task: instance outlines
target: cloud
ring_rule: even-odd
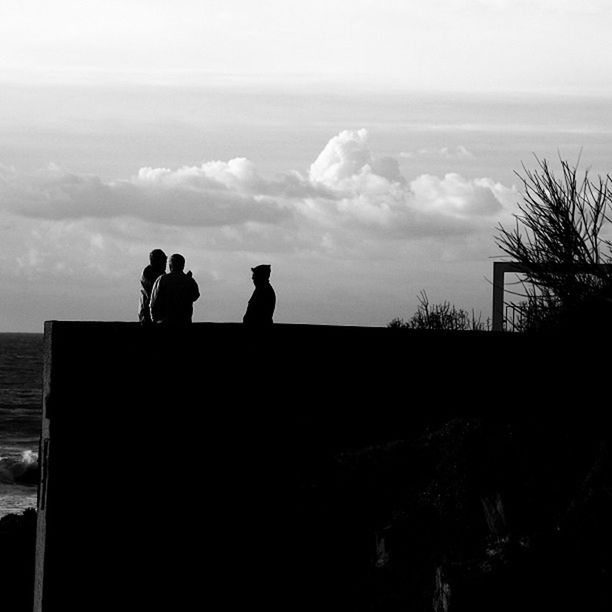
[[[354,131],[346,130],[331,139],[310,168],[309,178],[314,185],[323,185],[338,195],[333,201],[309,200],[300,212],[330,228],[339,225],[359,225],[374,230],[384,230],[388,235],[409,237],[430,235],[463,234],[478,230],[484,223],[489,224],[492,217],[505,211],[503,206],[512,203],[517,192],[489,178],[467,179],[456,173],[450,173],[441,178],[425,173],[408,184],[400,173],[398,160],[388,157],[375,158],[368,148],[368,132],[362,129]],[[469,152],[462,146],[456,150],[464,156]]]
[[[462,217],[480,215],[490,216],[503,211],[503,207],[500,200],[506,196],[510,190],[488,178],[468,180],[455,173],[450,173],[441,178],[426,174],[419,177],[411,182],[410,186],[414,196],[415,205],[424,211],[438,211],[446,215],[458,216]]]
[[[450,160],[468,160],[473,159],[476,157],[473,152],[463,145],[458,145],[454,147],[450,147],[446,146],[438,149],[434,148],[423,148],[413,151],[401,152],[400,157],[404,159],[413,159],[418,158],[433,159],[440,158]]]
[[[227,162],[209,162],[197,167],[185,167],[174,171],[163,168],[143,168],[131,179],[105,182],[97,176],[73,174],[53,165],[33,173],[19,173],[13,168],[0,165],[0,206],[19,215],[44,219],[111,218],[129,216],[167,225],[214,226],[239,224],[249,222],[276,223],[290,215],[290,211],[271,198],[256,193],[258,178],[248,160],[236,159]]]
[[[250,159],[240,158],[177,168],[143,167],[129,179],[107,180],[97,176],[72,173],[53,165],[33,173],[0,165],[0,279],[10,301],[12,327],[30,329],[33,321],[54,318],[117,320],[136,318],[139,276],[153,247],[183,254],[201,286],[203,297],[196,305],[196,320],[240,320],[251,288],[249,269],[257,263],[271,263],[284,296],[279,312],[279,321],[315,321],[381,324],[392,318],[412,286],[425,287],[445,269],[446,279],[453,279],[459,261],[480,272],[462,278],[461,288],[470,296],[478,292],[478,281],[488,268],[488,256],[496,251],[492,236],[497,221],[507,221],[517,196],[516,191],[488,177],[469,178],[457,173],[423,174],[409,181],[400,172],[398,159],[373,153],[366,130],[345,130],[332,137],[305,172],[289,171],[271,178],[262,176]],[[373,286],[388,298],[388,307],[379,299],[354,297],[371,295]]]
[[[86,219],[138,219],[146,223],[171,227],[208,228],[227,228],[215,238],[217,245],[228,241],[234,245],[273,238],[273,243],[289,249],[292,243],[303,246],[310,240],[320,245],[323,233],[327,236],[325,244],[333,244],[336,234],[358,231],[362,236],[419,237],[476,232],[512,203],[516,191],[488,178],[466,178],[454,172],[441,177],[426,173],[409,182],[401,174],[398,159],[387,156],[374,156],[369,147],[369,135],[365,129],[343,131],[332,137],[311,165],[306,176],[293,169],[270,180],[260,175],[252,162],[244,157],[226,161],[207,161],[197,166],[185,166],[178,169],[143,167],[130,179],[106,181],[96,176],[74,174],[53,165],[36,172],[23,173],[6,166],[0,166],[0,208],[19,216],[52,221]],[[36,261],[36,255],[32,252],[23,261]],[[458,147],[458,154],[467,156],[467,148]]]
[[[368,132],[364,129],[343,131],[331,139],[310,167],[309,177],[312,184],[321,184],[332,189],[343,190],[367,190],[384,188],[390,183],[398,183],[403,184],[404,180],[400,173],[398,161],[390,157],[384,157],[374,158],[367,145],[368,139]]]

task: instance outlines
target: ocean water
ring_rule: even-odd
[[[27,508],[36,506],[37,496],[38,464],[38,447],[41,428],[42,390],[42,350],[43,334],[0,333],[0,517],[10,513],[18,513]]]

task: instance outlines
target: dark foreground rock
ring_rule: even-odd
[[[36,510],[29,509],[20,514],[9,514],[0,519],[0,609],[4,612],[31,612],[33,601],[33,591],[36,533]]]
[[[294,592],[295,602],[287,609],[321,609],[385,611],[400,610],[432,610],[436,612],[585,609],[606,611],[612,608],[612,464],[608,431],[594,425],[579,427],[571,421],[526,419],[500,422],[492,418],[455,418],[421,431],[412,438],[371,446],[338,451],[320,464],[296,472],[295,497],[266,522],[269,544],[282,542],[282,526],[300,524],[304,527],[286,549],[300,549],[314,566],[300,568],[314,578],[310,592]],[[0,568],[2,579],[2,611],[12,612],[31,611],[36,512],[29,510],[20,515],[8,515],[0,521]],[[278,567],[270,567],[271,577],[283,575],[283,548],[278,548]]]
[[[194,600],[203,607],[231,609],[370,611],[396,610],[475,611],[573,609],[603,610],[609,607],[611,452],[605,388],[608,365],[599,355],[608,342],[599,337],[535,337],[492,333],[422,334],[404,330],[279,325],[261,334],[233,324],[195,324],[188,330],[144,329],[132,324],[52,322],[46,326],[46,386],[43,421],[40,527],[46,530],[44,563],[39,563],[38,598],[45,612],[76,612],[192,609]]]
[[[321,480],[318,505],[312,500],[304,515],[319,514],[322,531],[326,531],[327,547],[320,541],[322,557],[335,568],[334,592],[342,592],[343,610],[382,610],[488,611],[584,609],[609,610],[612,604],[612,528],[612,465],[607,432],[593,425],[578,427],[574,422],[525,420],[502,422],[484,418],[456,418],[411,440],[400,440],[336,455],[333,473],[326,484]]]

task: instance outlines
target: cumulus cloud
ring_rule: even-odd
[[[332,138],[310,168],[309,177],[313,184],[325,186],[340,196],[331,202],[320,199],[306,201],[301,213],[329,226],[341,224],[360,224],[371,229],[383,229],[388,233],[399,236],[434,235],[471,232],[504,211],[504,206],[513,202],[516,192],[489,178],[467,179],[456,173],[450,173],[441,178],[433,175],[425,174],[408,183],[400,173],[398,160],[389,157],[375,158],[368,147],[368,134],[366,130],[346,130]]]
[[[387,156],[375,156],[370,150],[368,132],[364,129],[343,131],[331,138],[304,176],[294,169],[272,179],[262,177],[249,159],[237,158],[226,161],[207,161],[198,166],[187,166],[176,169],[143,167],[130,179],[105,181],[96,176],[74,174],[53,165],[36,172],[25,173],[0,165],[0,207],[19,216],[52,220],[98,218],[115,219],[128,217],[163,226],[203,228],[225,227],[233,243],[266,233],[278,237],[283,234],[285,246],[295,240],[303,244],[304,236],[327,235],[326,244],[332,244],[334,233],[358,229],[362,232],[381,232],[398,237],[455,233],[469,233],[502,212],[515,195],[513,190],[489,178],[466,178],[454,172],[441,177],[425,174],[409,182],[401,174],[398,159]],[[465,156],[470,152],[461,146],[455,153]]]
[[[129,179],[115,180],[70,172],[54,165],[32,173],[0,165],[0,276],[12,305],[13,326],[25,326],[27,321],[55,318],[83,318],[115,320],[136,317],[139,275],[151,248],[183,253],[202,288],[203,297],[196,305],[196,320],[240,320],[251,287],[249,268],[258,263],[272,263],[285,297],[278,317],[296,321],[347,321],[382,324],[386,320],[371,318],[379,306],[371,304],[359,315],[340,306],[372,290],[373,278],[392,303],[400,304],[406,290],[401,283],[417,283],[422,287],[449,262],[470,261],[486,267],[494,247],[492,236],[494,225],[511,213],[517,195],[514,190],[488,177],[467,177],[455,172],[443,175],[423,174],[408,181],[401,173],[397,158],[375,155],[366,130],[345,130],[332,137],[305,172],[292,170],[271,178],[262,176],[250,159],[238,158],[178,168],[143,167]],[[337,290],[340,297],[335,303],[330,295]],[[464,287],[477,282],[466,278]],[[398,313],[390,312],[387,321]]]
[[[364,129],[343,131],[331,139],[310,167],[309,177],[313,184],[321,184],[333,189],[347,190],[369,189],[386,186],[389,182],[405,183],[400,173],[398,161],[390,157],[373,158],[368,146],[368,132]]]
[[[410,183],[414,198],[415,205],[424,211],[439,211],[445,214],[454,216],[493,215],[502,211],[503,209],[500,199],[504,197],[507,190],[502,185],[487,178],[468,180],[455,173],[450,173],[441,178],[429,174],[422,175]]]

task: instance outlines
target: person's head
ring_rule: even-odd
[[[159,269],[163,269],[165,270],[167,258],[163,250],[159,249],[155,249],[150,252],[149,256],[150,264],[154,267]]]
[[[169,267],[171,272],[183,272],[185,265],[185,259],[182,255],[178,254],[174,254],[170,256],[169,263]]]
[[[262,264],[250,269],[252,270],[252,279],[255,284],[261,282],[265,282],[269,281],[270,276],[271,272],[271,266],[267,264]]]

